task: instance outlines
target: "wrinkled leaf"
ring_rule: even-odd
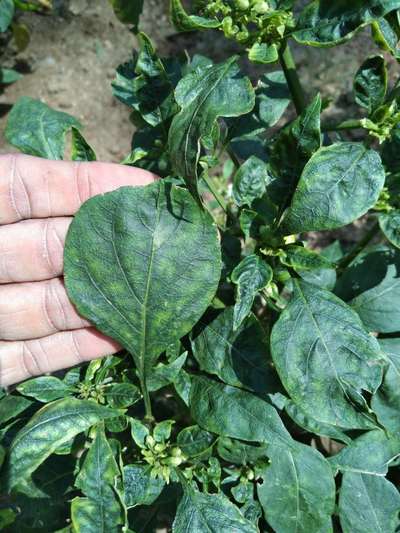
[[[184,494],[179,504],[174,522],[172,528],[172,533],[203,533],[228,531],[246,533],[257,533],[258,529],[249,521],[244,518],[240,511],[223,493],[213,494],[202,493],[194,488],[188,486],[185,487]]]
[[[262,259],[257,255],[253,254],[246,257],[236,266],[232,272],[231,277],[232,282],[237,285],[236,296],[236,302],[234,308],[233,325],[233,329],[237,330],[245,318],[250,314],[254,300],[257,293],[266,287],[271,283],[273,276],[273,272],[270,266]]]
[[[123,470],[124,480],[124,485],[125,505],[129,508],[139,505],[151,505],[160,495],[165,485],[165,481],[159,478],[151,477],[151,468],[145,465],[134,464],[130,465],[125,465]]]
[[[218,117],[235,117],[249,112],[254,107],[255,95],[249,79],[241,74],[236,62],[236,58],[232,58],[227,61],[216,66],[199,67],[185,76],[178,84],[175,91],[175,98],[181,110],[173,119],[169,132],[169,145],[171,161],[175,172],[184,178],[193,192],[197,191],[196,179],[197,175],[197,166],[201,152],[201,143],[212,134],[216,121]]]
[[[275,372],[272,367],[269,356],[269,348],[265,332],[255,315],[249,315],[238,328],[234,331],[234,312],[232,307],[225,310],[195,338],[192,343],[193,353],[203,371],[216,375],[228,385],[247,388],[260,393],[270,393],[274,385]]]
[[[335,144],[318,150],[305,167],[284,221],[284,230],[289,233],[294,233],[308,231],[316,231],[341,227],[355,220],[367,212],[377,201],[385,179],[385,173],[378,153],[365,147],[362,143],[354,143],[348,142]]]
[[[72,146],[71,159],[75,161],[96,161],[96,155],[94,151],[76,127],[72,127],[71,131],[72,135]]]
[[[180,0],[170,0],[170,4],[171,18],[174,25],[179,31],[184,31],[203,30],[208,29],[217,28],[222,24],[216,19],[208,19],[204,17],[193,15],[188,15],[184,9]]]
[[[88,498],[91,503],[87,506],[83,506],[83,500],[81,499],[79,504],[75,503],[75,514],[78,509],[80,528],[85,531],[85,526],[90,532],[97,525],[97,531],[112,532],[119,530],[118,526],[123,523],[122,514],[122,509],[115,490],[117,480],[121,475],[110,445],[102,428],[98,427],[96,430],[95,437],[84,460],[83,464],[76,479],[75,484]],[[86,523],[82,520],[88,520],[88,526],[83,525]],[[87,519],[83,517],[87,513]]]
[[[335,425],[344,428],[366,428],[373,427],[362,392],[367,391],[373,394],[380,384],[382,377],[382,362],[383,356],[376,340],[365,331],[356,313],[332,293],[301,281],[295,280],[294,285],[294,296],[274,326],[271,337],[271,351],[276,368],[284,386],[293,400],[299,407],[322,423]]]
[[[133,26],[136,32],[137,30],[139,19],[143,8],[144,0],[109,0],[113,8],[116,15],[121,22],[134,25]]]
[[[85,203],[72,223],[67,236],[65,258],[65,280],[68,293],[82,315],[90,319],[99,330],[115,339],[131,353],[140,372],[150,368],[162,351],[189,331],[204,312],[215,293],[219,279],[221,265],[216,229],[209,215],[202,211],[186,190],[159,181],[145,187],[125,188],[92,199]],[[103,254],[96,253],[100,248]]]
[[[241,166],[234,176],[232,192],[234,200],[239,207],[244,205],[251,206],[254,200],[261,197],[265,193],[266,185],[271,179],[268,172],[268,168],[266,164],[255,156],[252,156]]]
[[[8,117],[5,135],[9,143],[25,153],[49,159],[59,160],[63,158],[65,147],[65,135],[73,126],[79,129],[81,125],[76,119],[66,113],[54,110],[42,102],[29,97],[24,96],[19,99],[12,109]]]
[[[64,398],[42,407],[18,433],[11,444],[9,452],[9,462],[7,476],[8,485],[10,488],[29,476],[37,467],[59,447],[66,443],[76,435],[86,430],[91,426],[102,420],[118,416],[118,412],[89,401],[70,398]]]
[[[395,210],[388,213],[381,214],[379,217],[379,224],[381,229],[385,236],[390,242],[392,244],[398,248],[400,248],[400,210]]]
[[[38,401],[46,403],[71,395],[74,389],[66,384],[58,378],[51,376],[42,376],[24,382],[17,387],[17,390],[23,395],[32,397]]]
[[[387,88],[388,78],[386,63],[383,56],[378,55],[369,57],[362,65],[356,74],[354,81],[354,85],[355,99],[358,104],[366,109],[371,113],[381,105],[384,103]]]

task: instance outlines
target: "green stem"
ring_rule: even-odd
[[[339,261],[337,265],[338,275],[341,275],[343,272],[354,260],[364,249],[378,233],[380,229],[379,223],[377,221],[360,241],[354,247],[350,252]]]
[[[147,386],[145,378],[145,376],[141,373],[139,380],[144,402],[146,416],[145,417],[147,421],[151,422],[155,421],[152,413],[152,409],[150,395]]]
[[[323,132],[337,131],[350,130],[359,129],[363,129],[363,127],[360,120],[356,119],[351,119],[353,120],[347,120],[337,124],[323,124],[321,128]]]
[[[226,214],[227,211],[227,204],[224,199],[218,192],[215,188],[214,185],[209,177],[205,172],[202,176],[202,177],[208,188],[213,195],[220,206],[223,209]]]
[[[290,49],[287,41],[283,41],[279,54],[280,63],[284,73],[296,110],[299,115],[306,109],[306,98],[298,75],[296,66]]]
[[[232,160],[236,168],[239,169],[241,165],[240,161],[239,160],[233,151],[228,145],[226,148],[226,150],[228,154]]]

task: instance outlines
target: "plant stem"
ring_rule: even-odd
[[[380,229],[379,223],[377,221],[360,241],[355,246],[350,252],[349,254],[344,257],[338,262],[337,266],[338,274],[342,274],[343,272],[353,261],[364,249],[377,234]]]
[[[149,391],[148,391],[146,382],[145,377],[141,374],[139,378],[141,390],[142,392],[144,402],[146,417],[145,415],[146,420],[150,422],[154,421],[154,416],[153,418],[151,402]]]
[[[214,185],[209,177],[205,172],[202,176],[203,179],[210,191],[213,195],[220,206],[223,209],[226,214],[227,211],[227,205],[224,199],[218,192],[215,188]]]
[[[337,124],[323,124],[321,128],[323,132],[338,131],[347,130],[362,129],[363,127],[360,120],[356,119],[351,119],[353,120],[347,120]]]
[[[236,156],[232,149],[228,146],[227,146],[226,150],[228,154],[232,160],[236,168],[239,169],[241,165],[240,161],[239,160]]]
[[[289,46],[287,41],[283,41],[279,54],[280,63],[286,78],[287,83],[298,115],[300,115],[306,108],[306,101],[303,89],[298,75],[296,66]]]

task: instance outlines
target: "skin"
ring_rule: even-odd
[[[149,184],[155,180],[156,176],[143,170],[115,164],[98,162],[82,163],[45,160],[29,156],[12,154],[0,157],[0,386],[5,387],[31,377],[62,369],[119,351],[118,344],[95,330],[87,321],[80,317],[66,294],[63,282],[63,253],[65,238],[73,216],[84,202],[92,196],[110,191],[126,185],[137,186]]]

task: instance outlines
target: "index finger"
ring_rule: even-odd
[[[8,224],[31,218],[43,218],[73,215],[87,199],[98,194],[105,193],[125,185],[145,185],[154,181],[158,177],[153,174],[144,170],[127,166],[112,163],[94,162],[71,162],[47,160],[20,154],[0,155],[0,225]]]

